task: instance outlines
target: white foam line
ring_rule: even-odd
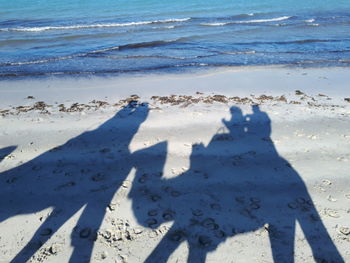
[[[308,23],[312,23],[316,20],[314,19],[307,19],[309,20],[306,20],[304,21]]]
[[[261,23],[268,22],[281,21],[286,20],[292,17],[288,16],[282,16],[284,17],[280,17],[268,19],[260,19],[244,21],[238,21],[234,23]]]
[[[134,22],[120,23],[98,24],[81,25],[63,26],[56,26],[34,27],[26,27],[12,28],[8,28],[0,29],[0,31],[9,31],[30,32],[39,32],[49,30],[61,30],[82,29],[94,28],[115,27],[121,27],[132,26],[143,25],[161,23],[183,22],[190,20],[192,18],[181,18],[179,19],[167,19],[163,20],[147,21]]]
[[[223,26],[228,24],[230,23],[201,23],[201,25],[208,26]]]
[[[268,22],[281,21],[286,20],[292,17],[290,16],[282,16],[284,17],[280,17],[268,19],[259,19],[243,21],[238,21],[222,23],[203,23],[200,25],[211,26],[222,26],[230,24],[238,24],[255,23],[263,23]]]

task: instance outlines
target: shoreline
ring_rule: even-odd
[[[349,97],[347,85],[350,67],[344,68],[333,67],[329,68],[308,68],[304,69],[298,68],[272,67],[240,67],[234,69],[201,71],[176,74],[144,74],[136,76],[116,77],[104,77],[60,78],[9,80],[0,80],[0,107],[16,106],[25,105],[27,96],[32,96],[39,100],[52,104],[56,102],[72,102],[87,103],[93,100],[112,102],[123,99],[135,94],[142,98],[154,95],[168,96],[172,94],[181,95],[192,95],[198,92],[231,96],[248,96],[252,94],[281,95],[303,89],[308,93],[314,94],[323,93],[327,95],[339,97]]]

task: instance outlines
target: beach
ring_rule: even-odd
[[[349,180],[350,118],[349,67],[337,67],[247,66],[172,73],[156,73],[113,76],[91,76],[0,79],[0,262],[255,262],[350,262],[350,195]]]

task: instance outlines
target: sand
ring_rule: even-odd
[[[274,262],[350,262],[350,191],[349,184],[350,114],[348,85],[350,68],[300,69],[263,67],[181,74],[136,76],[113,78],[101,77],[77,79],[54,78],[33,80],[2,80],[0,84],[0,262]]]

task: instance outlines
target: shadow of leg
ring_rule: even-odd
[[[294,263],[294,249],[295,227],[295,223],[294,218],[284,222],[284,227],[282,228],[276,227],[282,223],[271,224],[269,228],[269,236],[272,252],[274,263]]]
[[[96,231],[98,231],[104,218],[106,206],[102,200],[100,204],[93,205],[91,202],[87,204],[78,221],[76,227],[80,229],[81,228],[86,230],[84,236],[78,235],[78,236],[72,233],[71,238],[71,243],[74,248],[71,256],[69,262],[73,263],[80,262],[90,262],[92,252],[94,244],[96,237]]]
[[[73,215],[76,210],[72,211],[69,213],[61,214],[57,215],[57,209],[54,209],[50,215],[42,224],[37,230],[31,239],[23,249],[17,254],[15,258],[11,260],[11,263],[20,263],[27,262],[40,248],[47,240],[51,238],[58,229]]]
[[[181,232],[177,231],[174,226],[167,232],[167,233],[160,242],[157,246],[147,258],[144,263],[166,263],[171,254],[172,254],[181,243],[183,237]]]
[[[341,263],[345,263],[341,256],[338,250],[331,239],[315,208],[313,210],[312,216],[306,218],[305,215],[298,217],[298,221],[309,244],[312,250],[313,255],[316,262],[321,263],[328,262]]]
[[[189,245],[189,253],[187,261],[189,263],[205,263],[207,251],[203,248],[201,248],[197,246],[193,245]]]

